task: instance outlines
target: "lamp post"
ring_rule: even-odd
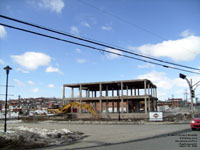
[[[7,102],[8,88],[8,79],[9,71],[13,69],[12,68],[8,66],[7,65],[4,69],[6,70],[6,76],[7,74],[6,79],[6,89],[5,102],[5,119],[4,128],[4,132],[6,132],[7,128],[7,122],[6,124],[7,118]]]
[[[194,93],[193,86],[197,85],[196,84],[192,85],[192,79],[191,82],[186,78],[186,75],[180,73],[179,76],[181,78],[186,80],[189,86],[190,92],[191,106],[192,114],[192,118],[194,118],[194,110],[193,101]]]

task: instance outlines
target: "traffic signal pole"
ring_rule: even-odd
[[[189,86],[190,92],[191,106],[191,114],[193,119],[194,117],[194,107],[193,102],[194,92],[192,82],[192,78],[190,81],[185,77],[187,76],[183,74],[179,74],[179,77],[186,80]]]

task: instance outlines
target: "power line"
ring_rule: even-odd
[[[37,35],[49,38],[60,41],[66,42],[72,44],[81,46],[85,47],[99,51],[105,52],[128,58],[133,59],[144,62],[149,63],[156,65],[163,66],[161,67],[169,68],[182,71],[191,73],[200,74],[200,73],[192,71],[179,68],[171,66],[165,65],[158,63],[150,61],[148,61],[144,59],[137,58],[132,56],[121,54],[107,50],[95,47],[88,45],[87,45],[80,43],[67,40],[45,34],[40,33],[25,29],[16,27],[14,26],[9,25],[1,23],[0,24],[1,25],[2,25],[6,27],[22,31]]]
[[[101,9],[93,5],[81,0],[78,0],[78,2],[88,6],[92,8],[96,9],[101,12],[105,14],[109,15],[117,19],[122,22],[126,23],[139,29],[145,32],[150,33],[150,34],[155,36],[163,40],[166,40],[166,38],[165,38],[160,35],[150,31],[150,30],[144,28],[136,24],[134,24],[116,15],[106,10]]]
[[[168,40],[168,39],[160,35],[145,28],[140,26],[125,19],[119,16],[118,16],[111,12],[104,9],[104,10],[97,7],[84,1],[80,0],[77,1],[92,8],[96,9],[101,12],[107,15],[109,15],[124,23],[128,24],[143,31],[148,33],[154,36],[163,40]],[[191,52],[189,49],[187,49],[180,45],[176,44],[178,46]]]
[[[196,68],[192,67],[179,64],[159,59],[144,55],[139,54],[134,52],[127,51],[127,50],[115,47],[109,45],[94,41],[90,40],[80,37],[67,33],[62,32],[52,29],[42,26],[34,24],[20,20],[6,16],[2,15],[0,15],[0,17],[20,23],[35,27],[41,29],[55,33],[70,37],[71,38],[72,38],[86,42],[94,44],[105,47],[113,49],[126,53],[131,54],[136,56],[145,58],[164,63],[177,66],[190,69],[195,70],[196,70],[200,71],[200,69],[198,68]]]

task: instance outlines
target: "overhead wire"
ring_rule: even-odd
[[[165,40],[167,41],[168,39],[160,35],[145,28],[140,26],[125,19],[119,16],[118,16],[111,12],[107,10],[103,9],[101,9],[87,2],[82,0],[78,0],[78,2],[88,6],[97,10],[107,15],[109,15],[124,23],[128,24],[136,28],[138,28],[138,29],[150,34],[160,39]],[[193,51],[188,50],[190,49],[187,49],[181,45],[177,44],[176,45],[191,52]]]
[[[120,53],[107,50],[84,44],[72,41],[63,39],[53,36],[45,34],[44,34],[37,32],[21,28],[6,24],[2,23],[0,23],[0,25],[10,28],[26,32],[37,35],[49,38],[60,41],[66,42],[72,44],[81,46],[96,50],[96,51],[100,51],[109,53],[128,58],[133,59],[144,62],[149,63],[160,66],[167,68],[169,68],[177,70],[191,73],[200,74],[200,73],[192,71],[179,68],[172,66],[165,65],[150,61],[143,59],[137,58],[132,56],[126,55]]]
[[[178,66],[184,68],[193,69],[191,70],[196,70],[200,71],[200,69],[198,68],[196,68],[188,66],[175,63],[159,59],[148,56],[133,52],[123,49],[112,46],[98,42],[84,38],[67,33],[66,33],[52,29],[39,25],[34,24],[17,19],[13,18],[3,15],[0,14],[0,17],[6,19],[20,23],[34,27],[45,30],[51,32],[66,36],[79,40],[93,44],[101,46],[108,48],[114,49],[119,51],[133,55],[140,57],[147,58],[145,59],[150,59],[156,61],[168,64]]]

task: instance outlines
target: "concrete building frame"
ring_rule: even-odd
[[[63,105],[73,101],[73,102],[86,103],[92,105],[95,110],[101,114],[104,113],[140,113],[144,113],[146,114],[151,111],[157,111],[157,87],[150,80],[146,79],[140,79],[138,80],[126,80],[116,81],[100,82],[84,83],[64,84],[63,87]],[[83,110],[79,109],[78,113],[83,113]]]

